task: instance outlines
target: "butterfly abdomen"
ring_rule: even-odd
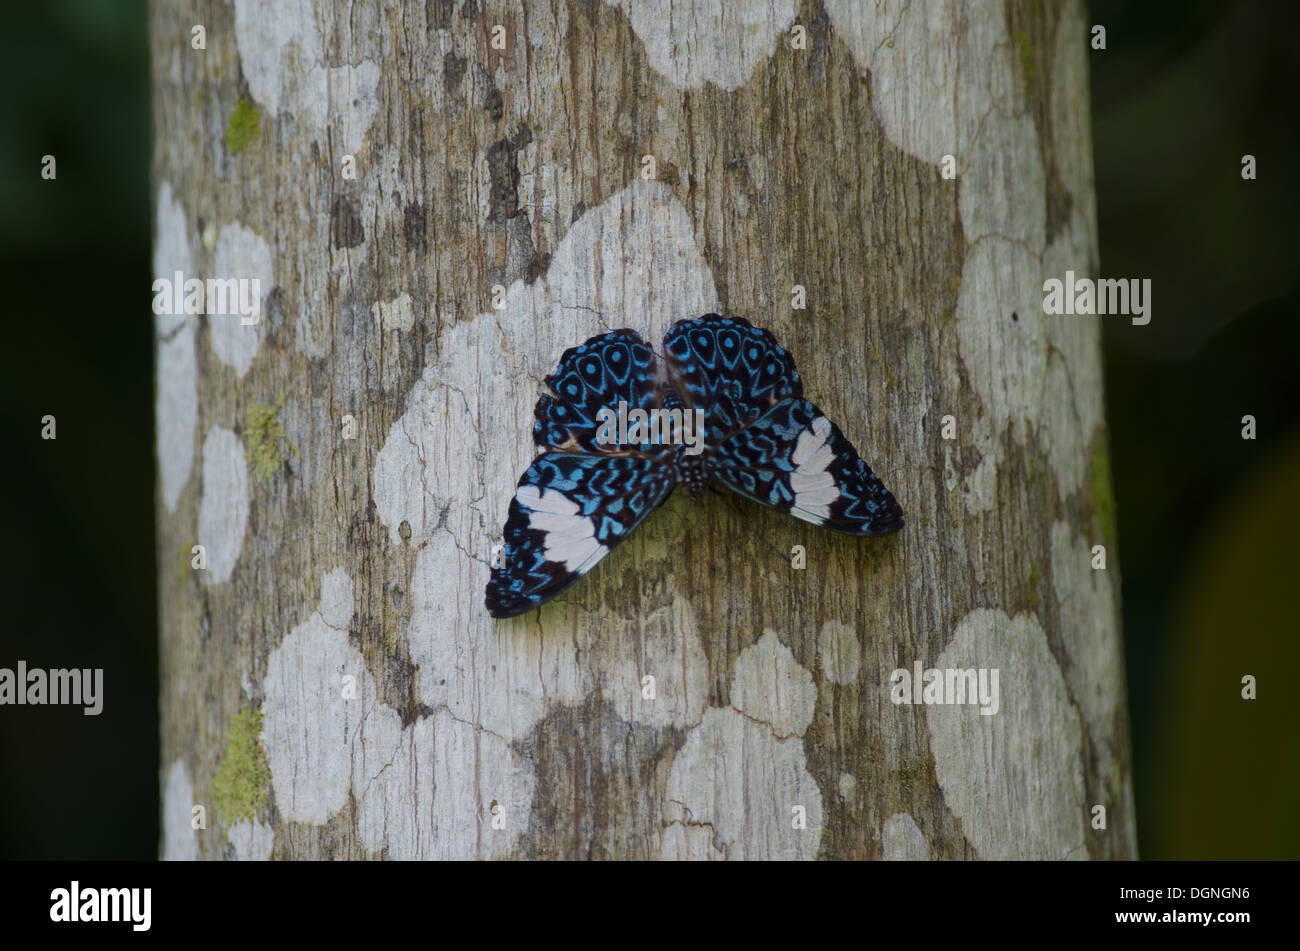
[[[691,456],[680,450],[677,455],[676,466],[676,471],[678,482],[685,487],[693,498],[698,499],[702,497],[707,478],[705,463],[701,455]]]

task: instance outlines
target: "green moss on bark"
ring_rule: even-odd
[[[226,144],[231,155],[237,155],[250,143],[260,137],[260,115],[255,104],[249,99],[240,99],[230,117],[226,132]]]
[[[251,464],[255,478],[260,481],[269,481],[287,461],[287,451],[284,447],[287,434],[277,418],[284,402],[282,398],[276,405],[254,403],[249,407],[244,435],[246,446],[245,457]]]
[[[258,811],[265,808],[271,775],[266,753],[261,743],[262,717],[260,710],[249,707],[235,714],[230,723],[224,757],[213,783],[213,800],[220,818],[227,824],[233,824],[245,819],[253,819]]]

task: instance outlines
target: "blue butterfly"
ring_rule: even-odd
[[[833,530],[860,536],[893,534],[904,526],[899,504],[840,431],[814,404],[802,398],[802,383],[790,355],[769,332],[739,318],[711,314],[674,323],[664,340],[663,364],[639,334],[627,328],[599,335],[564,353],[535,409],[534,442],[544,450],[521,476],[505,525],[501,567],[494,567],[486,591],[486,605],[493,618],[522,614],[565,590],[604,557],[681,483],[697,499],[710,479],[747,498]],[[691,421],[702,421],[703,432],[691,433]]]

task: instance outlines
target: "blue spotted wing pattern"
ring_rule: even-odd
[[[503,568],[493,570],[486,592],[487,607],[494,617],[508,617],[523,613],[564,590],[588,571],[668,496],[676,481],[669,469],[643,457],[549,452],[538,456],[521,478],[504,529]]]
[[[534,441],[543,450],[521,477],[505,525],[501,567],[493,567],[485,603],[493,617],[510,617],[532,609],[569,587],[623,539],[681,483],[698,498],[706,481],[716,482],[747,498],[833,530],[863,536],[891,534],[903,527],[902,509],[836,425],[802,395],[802,382],[791,358],[770,333],[739,318],[710,315],[676,322],[665,337],[662,363],[639,335],[628,329],[599,335],[565,352],[535,410]],[[683,445],[643,439],[632,445],[601,441],[601,409],[616,410],[621,401],[629,409],[703,411],[703,452],[690,455]]]
[[[814,404],[802,399],[784,399],[757,420],[724,441],[713,453],[711,477],[739,494],[812,523],[853,535],[883,535],[898,531],[903,525],[901,507],[841,432]]]
[[[534,441],[539,446],[563,452],[622,453],[626,448],[599,444],[595,441],[599,431],[598,412],[603,407],[616,408],[621,400],[631,407],[649,410],[658,404],[662,394],[654,379],[654,352],[636,332],[624,329],[600,335],[565,351],[555,372],[544,380],[549,391],[540,398],[535,408]]]
[[[663,340],[670,380],[689,405],[705,407],[707,442],[715,447],[728,436],[755,420],[783,398],[802,396],[802,382],[791,357],[767,330],[753,327],[744,319],[707,315],[700,318],[677,321]]]

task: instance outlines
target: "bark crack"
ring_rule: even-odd
[[[729,704],[730,709],[736,712],[746,720],[769,729],[775,738],[779,741],[802,738],[803,734],[797,733],[781,734],[771,722],[748,714],[733,704]]]
[[[695,819],[693,810],[683,801],[669,798],[669,802],[678,806],[686,813],[686,818],[669,820],[665,826],[677,825],[687,828],[702,828],[710,831],[710,841],[713,848],[722,854],[724,859],[729,857],[729,844],[723,841],[719,831],[713,823]]]

